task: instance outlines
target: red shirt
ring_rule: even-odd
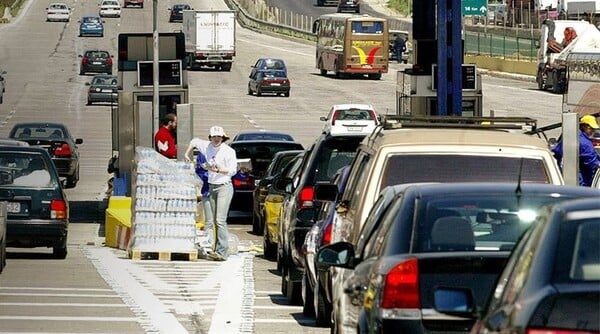
[[[155,149],[160,153],[166,157],[174,159],[177,158],[177,149],[174,136],[171,130],[170,130],[165,127],[160,127],[155,136],[154,141],[155,145]]]

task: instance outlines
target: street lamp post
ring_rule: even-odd
[[[158,0],[153,0],[153,106],[153,124],[157,128],[153,129],[153,133],[158,129],[159,119],[159,40],[158,21],[157,17],[158,13]]]

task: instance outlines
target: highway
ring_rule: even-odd
[[[222,263],[200,260],[196,262],[129,260],[125,252],[102,246],[106,182],[110,176],[106,171],[107,163],[112,155],[110,105],[86,106],[86,83],[92,76],[79,76],[79,55],[89,48],[107,49],[117,57],[117,35],[121,32],[152,32],[152,1],[142,8],[123,8],[122,18],[106,19],[106,32],[104,38],[78,37],[78,20],[82,15],[98,13],[97,2],[68,0],[69,6],[73,7],[72,20],[68,24],[44,22],[46,2],[28,1],[20,16],[7,25],[0,25],[0,68],[8,72],[4,103],[0,105],[0,136],[5,136],[16,121],[47,120],[65,122],[75,137],[84,139],[81,149],[81,179],[76,188],[66,190],[71,206],[72,221],[69,237],[69,254],[66,260],[53,260],[46,249],[8,249],[8,264],[0,278],[0,332],[59,333],[328,333],[330,329],[314,327],[312,320],[302,317],[302,307],[286,305],[280,293],[280,278],[275,269],[276,264],[250,252],[243,252]],[[395,112],[396,71],[405,65],[396,64],[378,81],[321,77],[315,68],[314,59],[315,49],[313,43],[276,37],[237,27],[237,55],[231,72],[197,71],[189,73],[190,102],[194,108],[194,136],[205,138],[211,125],[222,125],[231,137],[238,131],[258,128],[288,132],[306,146],[310,145],[323,126],[318,117],[326,115],[332,103],[371,103],[382,114]],[[526,116],[538,119],[541,126],[560,120],[562,96],[536,90],[535,82],[512,76],[502,77],[483,75],[484,113],[492,111],[499,116]],[[290,98],[248,96],[246,88],[251,65],[262,55],[286,59],[292,87]],[[250,234],[250,221],[235,221],[230,227],[246,250],[251,244],[260,244],[260,237]],[[177,0],[159,1],[159,31],[164,32],[179,30],[180,24],[168,22],[168,7]],[[218,0],[193,0],[189,3],[196,9],[226,9],[225,4]],[[286,4],[302,2],[309,9],[310,0],[285,0]]]

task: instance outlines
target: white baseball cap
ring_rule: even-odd
[[[212,126],[210,129],[209,134],[209,138],[213,136],[219,136],[223,137],[223,140],[227,140],[229,138],[226,134],[224,130],[221,126]]]

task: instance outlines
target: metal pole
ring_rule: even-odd
[[[158,0],[153,0],[153,125],[158,128],[152,129],[152,133],[158,130],[159,118],[159,41],[158,22],[157,18],[158,12]]]

